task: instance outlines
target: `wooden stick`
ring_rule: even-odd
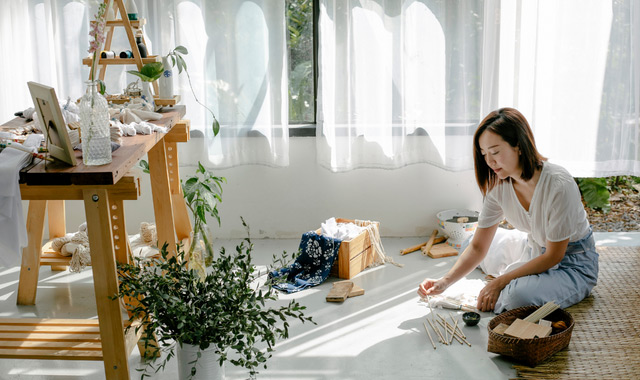
[[[427,326],[426,323],[423,322],[423,324],[428,335],[430,341],[435,351],[436,347],[436,346],[431,336]]]
[[[440,341],[441,342],[445,344],[447,344],[446,343],[443,338],[441,333],[428,318],[427,321],[439,337]]]
[[[461,344],[464,344],[462,338],[460,338],[458,334],[454,334],[454,338]],[[444,323],[443,322],[439,320],[438,323],[442,326],[446,328]]]
[[[466,335],[464,334],[460,328],[461,327],[457,327],[457,331],[459,331],[460,335],[464,338],[466,339]],[[450,316],[453,322],[454,319],[453,317],[450,312]]]
[[[407,248],[400,251],[400,254],[403,255],[419,250],[427,244],[429,242],[423,242],[423,243]]]
[[[434,241],[438,233],[438,229],[434,229],[427,243],[421,248],[423,257],[424,256],[426,256],[434,243]]]
[[[450,344],[451,344],[454,336],[455,336],[455,332],[457,328],[458,320],[455,320],[455,322],[452,333],[449,343]]]
[[[457,332],[461,330],[458,328],[457,327],[455,331],[453,328],[453,326],[452,326],[443,318],[441,322],[439,319],[438,323],[446,329],[448,329],[447,328],[454,332],[454,334],[464,341],[467,345],[471,346],[471,345],[466,339],[466,337],[463,337]],[[461,343],[460,340],[456,339]]]
[[[533,323],[537,323],[541,319],[552,313],[554,311],[560,307],[552,301],[549,301],[525,318],[524,317],[524,321]]]

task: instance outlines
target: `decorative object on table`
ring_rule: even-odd
[[[214,352],[219,357],[209,360],[215,360],[220,370],[224,371],[223,364],[227,361],[247,369],[252,377],[256,375],[258,367],[264,365],[272,353],[276,340],[288,336],[289,325],[286,321],[290,318],[315,323],[303,314],[304,306],[293,300],[283,306],[269,307],[264,304],[277,299],[277,292],[271,288],[269,279],[262,287],[255,285],[261,276],[256,271],[251,259],[253,246],[248,237],[233,251],[227,252],[223,247],[207,269],[207,276],[203,279],[190,265],[185,252],[179,246],[176,256],[169,257],[166,243],[161,250],[161,257],[148,260],[135,259],[134,264],[118,264],[120,283],[118,297],[124,299],[126,306],[131,313],[130,321],[141,320],[143,326],[126,328],[143,328],[141,340],[150,348],[157,347],[166,353],[160,363],[150,362],[144,373],[162,370],[167,362],[176,355],[188,363],[179,364],[181,379],[205,379],[215,378],[209,373],[200,373],[211,367],[204,357],[203,352]],[[192,355],[190,345],[197,346],[199,354]],[[255,350],[262,345],[266,345],[266,350]],[[154,345],[157,338],[158,346]]]
[[[457,249],[461,249],[463,244],[473,235],[477,227],[479,212],[465,209],[452,209],[448,210],[442,211],[436,215],[440,228],[448,238],[446,243],[451,246]]]
[[[130,20],[138,20],[138,10],[136,4],[134,0],[126,0],[124,5],[127,11],[127,18]]]
[[[147,58],[148,54],[148,51],[146,46],[142,40],[143,32],[142,34],[142,29],[138,29],[136,32],[136,42],[141,59],[142,58]]]
[[[220,125],[214,113],[209,108],[199,101],[195,94],[191,81],[190,76],[187,70],[187,66],[183,56],[188,54],[187,48],[183,46],[176,46],[170,53],[166,55],[167,61],[170,59],[171,61],[171,67],[178,66],[178,73],[180,74],[184,71],[187,76],[190,87],[195,100],[199,104],[207,110],[211,115],[213,119],[212,126],[212,130],[215,136],[219,133]]]
[[[148,111],[155,111],[157,110],[153,95],[151,91],[150,83],[155,81],[163,75],[164,68],[161,62],[152,62],[144,65],[140,71],[132,70],[128,70],[127,72],[134,75],[138,76],[142,81],[142,99],[146,102]]]
[[[130,97],[139,97],[142,95],[142,91],[140,87],[138,87],[139,81],[139,80],[134,81],[136,82],[130,82],[127,86],[123,91],[124,95]]]
[[[158,79],[159,89],[159,97],[162,99],[168,99],[173,98],[173,75],[172,66],[169,61],[169,57],[165,55],[162,59],[164,70],[162,76]]]
[[[28,86],[33,100],[37,115],[45,140],[45,145],[49,155],[66,163],[73,166],[77,165],[77,163],[62,114],[57,97],[53,88],[33,82],[28,82]]]
[[[569,345],[574,324],[573,317],[569,313],[562,309],[557,309],[548,315],[546,319],[552,321],[552,323],[562,321],[567,327],[563,330],[545,337],[526,339],[505,335],[507,329],[502,333],[497,332],[496,329],[501,324],[511,326],[516,320],[525,318],[540,308],[536,306],[527,306],[508,311],[497,316],[492,319],[487,326],[489,334],[488,346],[487,351],[510,357],[516,361],[534,367]]]
[[[104,31],[106,22],[105,17],[106,4],[102,3],[99,7],[94,19],[91,23],[91,30],[89,34],[94,38],[91,42],[88,52],[93,54],[90,76],[90,80],[86,82],[87,87],[86,92],[81,99],[79,108],[80,108],[81,135],[83,163],[87,166],[94,166],[107,164],[112,161],[108,104],[105,98],[101,93],[99,86],[100,84],[95,75],[96,66],[99,59],[98,55],[105,40]]]

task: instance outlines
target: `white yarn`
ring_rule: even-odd
[[[380,237],[378,229],[376,226],[375,222],[368,220],[355,220],[355,224],[359,226],[364,227],[368,231],[375,254],[373,263],[367,267],[373,267],[381,265],[386,263],[390,263],[398,267],[403,267],[404,265],[395,262],[392,257],[387,256],[383,247]]]

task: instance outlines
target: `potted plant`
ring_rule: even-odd
[[[163,74],[164,70],[163,64],[160,62],[152,62],[144,65],[140,71],[132,70],[128,70],[127,72],[134,75],[138,76],[142,81],[142,98],[147,104],[150,111],[155,111],[156,109],[154,98],[150,88],[150,84],[159,78]]]
[[[122,298],[131,314],[130,321],[141,321],[140,325],[132,323],[128,328],[143,329],[141,339],[144,343],[146,352],[159,350],[165,353],[163,360],[156,359],[143,371],[142,378],[149,375],[149,370],[157,372],[174,356],[178,356],[181,378],[215,378],[210,372],[212,362],[216,362],[216,376],[224,372],[223,364],[227,361],[247,369],[251,377],[256,376],[259,365],[266,367],[266,360],[271,357],[276,339],[288,337],[288,318],[296,318],[303,322],[314,322],[303,314],[305,307],[292,300],[286,306],[268,307],[267,302],[277,300],[277,291],[271,287],[273,279],[268,279],[261,285],[262,277],[252,262],[252,244],[248,236],[232,253],[222,248],[217,256],[200,264],[189,258],[190,253],[178,244],[176,256],[170,257],[165,243],[161,249],[160,257],[150,259],[134,258],[132,264],[119,264],[119,293],[113,298]],[[204,228],[207,214],[219,220],[217,204],[221,199],[223,178],[215,177],[199,163],[197,173],[182,184],[185,200],[193,214],[195,230]],[[283,267],[288,259],[285,252],[279,257],[274,256],[272,267]],[[266,345],[262,351],[257,346],[261,344]],[[248,235],[248,227],[242,219]],[[197,254],[190,257],[197,259]]]

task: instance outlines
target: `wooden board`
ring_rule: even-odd
[[[504,323],[501,323],[493,329],[494,332],[498,334],[504,335],[504,333],[508,328],[510,326]]]
[[[440,258],[445,257],[454,256],[458,255],[458,251],[454,248],[445,243],[443,243],[432,246],[427,255],[432,258]]]
[[[512,336],[517,338],[526,339],[540,338],[549,336],[552,330],[551,326],[545,326],[525,321],[519,318],[518,318],[504,331],[504,335]]]
[[[348,298],[364,295],[365,291],[364,289],[356,285],[353,285],[353,287],[348,296]]]
[[[353,283],[350,281],[341,281],[333,284],[332,288],[329,292],[326,297],[326,302],[342,302],[347,299],[353,287]]]

